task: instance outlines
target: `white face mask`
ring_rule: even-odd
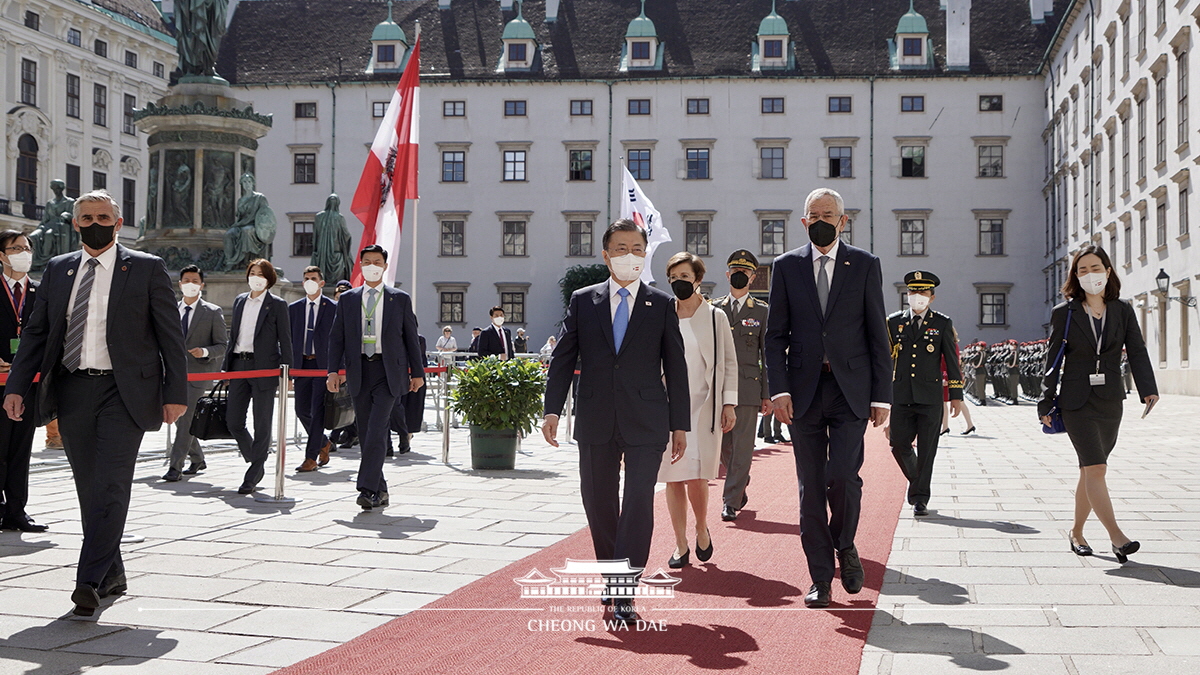
[[[909,305],[914,312],[921,313],[927,308],[930,302],[930,297],[919,294],[908,294],[907,297]]]
[[[645,258],[632,253],[628,253],[622,256],[614,257],[610,257],[611,268],[614,275],[619,281],[631,282],[638,279],[641,275],[644,266]]]
[[[503,316],[497,316],[492,318],[492,322],[495,326],[499,327],[503,326],[505,319]]]
[[[252,291],[257,292],[265,290],[268,284],[266,279],[262,277],[250,276],[247,281],[248,285]]]
[[[311,296],[316,294],[320,289],[319,282],[310,279],[303,282],[303,287],[305,291],[306,295]]]
[[[28,273],[32,265],[32,252],[23,252],[9,255],[9,263],[13,271],[20,273]]]
[[[1081,288],[1088,294],[1101,294],[1105,289],[1108,276],[1106,272],[1094,272],[1086,274],[1079,275],[1078,278]]]
[[[375,283],[381,280],[383,276],[384,270],[382,266],[370,265],[362,265],[361,268],[362,273],[365,280],[370,283]]]
[[[193,283],[182,283],[180,286],[182,293],[186,298],[194,298],[199,296],[201,292],[201,285]]]

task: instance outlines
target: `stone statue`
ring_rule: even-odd
[[[172,199],[171,203],[170,218],[165,225],[172,227],[192,228],[193,224],[192,211],[192,173],[190,167],[185,163],[180,163],[176,170],[176,175],[171,186]]]
[[[139,236],[144,236],[147,228],[153,229],[156,225],[155,215],[158,209],[158,169],[157,162],[152,162],[149,172],[149,183],[147,195],[147,202],[146,215],[140,222],[140,229]]]
[[[52,257],[76,250],[79,246],[79,238],[72,225],[74,199],[64,196],[65,182],[59,178],[51,182],[51,189],[56,197],[45,204],[42,222],[29,236],[33,250],[33,270],[41,270]]]
[[[220,161],[206,161],[206,184],[204,188],[203,221],[203,227],[209,227],[218,226],[222,220],[227,220],[230,216],[232,196],[234,188],[231,177],[224,163]]]
[[[335,283],[339,280],[350,280],[353,265],[351,248],[352,240],[343,216],[339,213],[340,199],[337,194],[331,194],[328,198],[324,210],[317,214],[314,223],[314,238],[313,251],[310,264],[321,268],[323,277],[330,283]]]
[[[221,40],[226,31],[226,17],[228,0],[175,0],[175,13],[177,48],[179,59],[179,67],[177,72],[180,76],[217,77],[215,66]]]
[[[248,173],[242,176],[240,181],[243,197],[237,202],[235,221],[224,236],[225,261],[225,271],[244,269],[251,259],[266,257],[276,231],[276,220],[265,196],[255,190],[255,178]]]

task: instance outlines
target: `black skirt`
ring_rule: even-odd
[[[1061,411],[1064,424],[1078,456],[1080,467],[1105,464],[1117,441],[1120,423],[1123,411],[1123,400],[1102,399],[1093,392],[1081,409]]]

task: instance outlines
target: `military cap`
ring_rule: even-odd
[[[727,261],[727,266],[731,268],[741,268],[753,272],[757,270],[758,266],[758,262],[756,258],[749,250],[744,249],[740,249],[733,252],[729,257]]]
[[[904,282],[910,291],[918,291],[931,290],[939,285],[940,281],[938,277],[932,273],[923,271],[910,271],[904,277]]]
[[[336,283],[335,288],[338,289],[349,289],[353,287],[350,282],[346,280],[341,280]]]

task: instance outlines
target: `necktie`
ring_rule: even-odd
[[[366,335],[371,339],[365,343],[365,353],[369,356],[374,356],[376,352],[376,338],[375,321],[376,297],[379,292],[375,289],[368,289],[368,303],[370,307],[369,313],[366,316]]]
[[[613,335],[615,348],[619,353],[629,322],[628,300],[630,293],[626,288],[619,288],[618,293],[620,299],[613,322]]]
[[[23,294],[23,283],[19,281],[13,286],[13,300],[15,308],[20,308]],[[19,323],[22,317],[17,316],[18,321]]]
[[[90,298],[90,294],[95,278],[95,269],[99,262],[97,258],[90,258],[87,262],[88,268],[79,283],[75,297],[75,304],[69,320],[69,325],[65,340],[63,363],[64,367],[70,371],[77,370],[80,366],[82,358],[82,349]]]
[[[184,337],[187,338],[190,322],[190,315],[193,309],[193,306],[185,306],[185,310],[181,320],[181,326]]]
[[[922,323],[922,317],[918,315],[915,319],[914,323],[914,327],[918,336],[920,335]]]
[[[496,328],[502,347],[502,352],[500,356],[501,360],[507,360],[508,356],[508,345],[502,328],[498,327]]]
[[[826,312],[826,307],[829,294],[829,280],[825,265],[829,261],[829,256],[824,255],[819,258],[820,267],[817,279],[817,289],[818,297],[822,313]]]
[[[315,334],[315,311],[316,303],[310,301],[306,331],[306,336],[304,350],[304,356],[311,356],[315,355],[315,348],[314,344]]]

